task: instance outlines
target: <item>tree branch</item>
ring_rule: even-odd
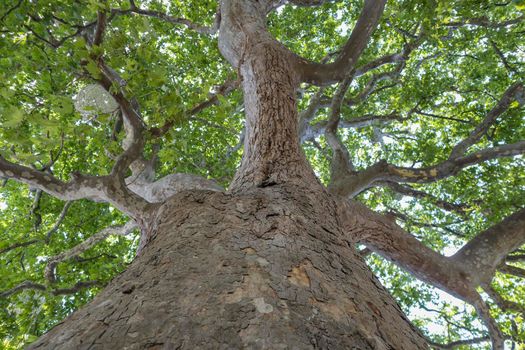
[[[64,205],[64,206],[57,220],[51,229],[48,230],[45,235],[45,243],[47,244],[51,241],[51,236],[56,232],[65,218],[67,214],[69,207],[71,206],[73,202],[69,201]]]
[[[505,264],[501,264],[503,265],[498,266],[497,270],[502,273],[509,275],[511,275],[525,279],[525,269],[516,266]]]
[[[465,210],[468,208],[467,204],[462,203],[458,204],[448,202],[440,199],[426,192],[417,190],[407,185],[401,185],[395,182],[385,182],[376,184],[391,188],[394,191],[401,194],[415,198],[422,199],[427,199],[438,207],[445,210],[449,211],[454,212],[462,216],[466,214]]]
[[[331,171],[331,182],[336,180],[341,177],[344,177],[347,173],[355,170],[353,165],[351,162],[348,150],[337,134],[341,111],[341,105],[345,94],[353,79],[353,73],[351,72],[339,85],[332,100],[331,109],[331,114],[325,128],[325,137],[332,150]]]
[[[345,98],[343,103],[350,107],[358,104],[364,101],[373,94],[391,87],[397,85],[397,82],[377,88],[378,83],[387,79],[394,79],[401,73],[405,66],[405,62],[409,55],[421,42],[421,34],[412,42],[405,44],[401,53],[392,55],[388,55],[357,68],[354,72],[354,78],[362,75],[374,69],[383,64],[389,63],[398,62],[397,66],[394,70],[375,74],[371,77],[362,91],[352,98]],[[302,142],[312,139],[324,133],[327,121],[322,121],[310,127],[309,122],[313,119],[320,108],[331,107],[333,98],[323,96],[324,89],[320,89],[312,98],[308,107],[300,115],[299,134]],[[393,113],[384,117],[387,119],[380,119],[381,116],[364,116],[359,118],[355,118],[349,121],[347,120],[340,121],[339,126],[343,128],[354,128],[368,126],[397,119],[401,120],[405,119]]]
[[[218,13],[212,27],[210,27],[199,25],[185,18],[171,16],[165,13],[158,11],[143,9],[137,7],[134,1],[130,0],[130,8],[126,10],[118,9],[111,9],[112,14],[126,14],[133,13],[144,16],[156,18],[173,24],[186,26],[189,29],[201,34],[212,35],[217,33],[220,16]]]
[[[407,118],[394,112],[384,115],[365,115],[355,118],[339,120],[338,129],[357,129],[376,125],[380,125],[390,123],[394,121],[402,121]],[[322,135],[325,131],[328,124],[328,120],[323,120],[311,125],[308,125],[301,136],[302,142],[313,140]]]
[[[496,53],[499,57],[507,71],[513,73],[517,73],[516,71],[509,63],[503,52],[501,50],[493,40],[490,40],[491,45]]]
[[[97,64],[100,69],[101,74],[98,81],[110,95],[111,94],[122,110],[124,125],[126,132],[126,137],[123,143],[124,152],[118,156],[106,181],[105,193],[112,200],[124,206],[128,212],[131,212],[133,217],[138,218],[144,214],[144,210],[148,204],[146,200],[127,188],[124,178],[127,170],[131,167],[134,162],[143,156],[143,151],[145,144],[144,132],[145,128],[144,124],[140,115],[134,106],[126,97],[122,89],[123,79],[112,69],[105,64],[103,57],[92,54],[91,57]],[[97,23],[97,33],[95,37],[99,37],[99,45],[102,44],[103,32],[105,25],[106,17],[99,12],[98,20],[105,23]],[[94,41],[90,44],[94,47]]]
[[[217,92],[211,95],[207,100],[200,103],[194,106],[191,110],[184,112],[184,117],[188,118],[195,115],[199,113],[203,110],[219,102],[219,96],[226,96],[236,89],[239,84],[239,80],[233,81],[227,81],[223,84],[217,88]],[[168,118],[168,119],[163,126],[159,127],[150,128],[149,131],[153,137],[159,137],[163,135],[171,129],[175,123],[175,118]]]
[[[76,293],[79,290],[95,286],[101,286],[104,284],[99,281],[84,281],[78,282],[73,286],[69,288],[63,288],[51,289],[44,285],[30,281],[25,281],[10,289],[0,293],[0,298],[4,298],[21,291],[29,289],[36,290],[45,291],[50,293],[54,295],[64,295]]]
[[[288,2],[292,4],[297,6],[304,7],[319,6],[329,2],[334,2],[339,0],[289,0]]]
[[[225,190],[213,180],[209,180],[197,175],[177,173],[168,175],[154,182],[145,182],[140,180],[136,181],[131,180],[127,185],[129,189],[151,203],[157,203],[162,202],[177,193],[184,190],[202,190],[221,191]]]
[[[4,248],[0,250],[0,255],[8,252],[15,249],[20,247],[24,247],[37,243],[42,242],[42,240],[38,239],[33,239],[28,241],[15,243]]]
[[[521,141],[516,143],[484,149],[456,159],[448,160],[431,167],[417,169],[413,168],[400,167],[392,165],[386,166],[386,173],[379,176],[382,180],[401,182],[424,183],[429,183],[441,179],[455,175],[463,169],[472,165],[478,164],[487,160],[524,154],[525,152],[525,141]]]
[[[98,11],[97,16],[97,23],[93,40],[93,44],[94,46],[98,46],[102,43],[105,32],[107,22],[106,13],[105,11]]]
[[[78,282],[73,286],[69,288],[59,288],[50,290],[50,293],[54,295],[64,295],[73,294],[83,289],[88,288],[95,286],[104,286],[104,283],[100,281],[94,280],[92,281],[82,281]]]
[[[76,173],[71,174],[72,178],[68,183],[64,182],[49,174],[27,167],[9,162],[0,155],[0,177],[12,179],[18,182],[24,183],[33,188],[41,190],[59,199],[66,201],[71,201],[81,199],[89,199],[97,201],[109,202],[124,213],[133,217],[139,218],[143,215],[148,204],[147,201],[126,189],[122,189],[119,184],[110,176],[89,176]],[[131,195],[124,195],[126,190]]]
[[[523,85],[521,82],[513,85],[507,89],[495,107],[489,111],[484,119],[469,135],[469,136],[457,144],[452,151],[449,158],[452,159],[458,158],[466,152],[468,148],[476,143],[485,135],[489,128],[495,121],[497,117],[507,110],[512,102],[518,99],[518,96],[523,95],[524,91]]]
[[[504,299],[489,283],[483,287],[483,289],[501,310],[506,311],[512,311],[520,313],[525,317],[525,306],[509,300]]]
[[[342,49],[341,53],[334,62],[326,64],[317,63],[301,60],[299,66],[303,81],[317,85],[327,85],[344,79],[350,71],[354,68],[359,58],[366,47],[374,30],[376,29],[385,6],[387,0],[365,0],[362,11],[348,40]]]
[[[525,261],[525,254],[515,254],[517,255],[512,254],[506,257],[506,261],[511,262],[518,262]]]
[[[429,248],[404,230],[393,221],[380,214],[374,212],[359,202],[353,201],[348,201],[340,204],[340,218],[345,231],[353,242],[363,244],[372,251],[382,256],[411,273],[416,277],[470,303],[477,298],[476,286],[472,285],[469,277],[470,273],[451,260]]]
[[[7,16],[18,8],[22,4],[23,0],[19,0],[16,4],[7,10],[0,18],[0,22],[3,22]]]
[[[478,284],[490,282],[495,271],[501,263],[503,263],[507,255],[518,248],[525,243],[525,208],[509,216],[499,223],[479,234],[460,249],[451,259],[471,270],[480,270],[476,277]]]
[[[48,288],[44,285],[29,281],[25,281],[21,283],[1,293],[0,292],[0,297],[3,298],[7,297],[18,292],[29,289],[45,291]]]
[[[339,204],[339,218],[352,243],[360,243],[411,273],[416,277],[449,293],[469,303],[475,307],[478,314],[488,328],[490,333],[494,349],[503,349],[504,338],[495,321],[491,316],[488,307],[476,290],[480,286],[491,292],[490,282],[494,275],[496,267],[500,264],[508,253],[525,243],[525,208],[481,233],[469,242],[457,253],[451,257],[446,257],[427,247],[392,221],[372,211],[365,206],[355,201],[347,201]],[[499,300],[502,307],[523,312],[523,306],[509,301],[503,303]]]
[[[495,107],[491,110],[480,124],[463,140],[454,147],[448,159],[436,165],[424,168],[410,168],[397,166],[381,161],[361,171],[350,174],[331,185],[334,192],[342,196],[354,196],[380,181],[416,183],[430,183],[456,174],[464,168],[487,160],[518,155],[525,153],[525,140],[514,143],[480,150],[467,155],[463,155],[470,147],[479,141],[496,119],[500,115],[509,108],[511,103],[515,100],[522,103],[524,91],[522,82],[513,85],[505,92]]]
[[[463,21],[459,21],[446,23],[444,25],[448,27],[474,26],[478,26],[490,28],[501,28],[520,23],[525,20],[525,16],[523,15],[514,19],[501,22],[492,22],[486,17],[481,17],[468,19]]]
[[[394,217],[395,219],[399,219],[403,221],[408,224],[415,225],[421,227],[433,228],[437,228],[441,229],[458,237],[465,238],[465,235],[446,227],[452,223],[445,223],[441,224],[424,222],[419,222],[415,220],[407,215],[396,210],[392,208],[388,207],[389,211],[385,212],[385,215]]]
[[[26,247],[33,244],[38,243],[42,243],[49,244],[52,234],[56,232],[67,214],[67,212],[72,203],[67,201],[59,215],[59,217],[55,223],[52,228],[47,231],[44,239],[33,239],[28,241],[15,243],[4,248],[0,250],[0,255],[20,247]]]
[[[55,283],[57,281],[55,272],[57,264],[73,258],[79,255],[106,238],[111,235],[119,235],[123,236],[132,232],[138,225],[132,219],[125,224],[121,226],[111,227],[106,228],[91,236],[76,246],[64,252],[49,258],[46,266],[44,270],[44,274],[47,280],[51,283]]]
[[[106,197],[103,190],[104,186],[104,178],[100,177],[88,176],[76,174],[72,174],[72,178],[69,182],[65,183],[59,180],[55,177],[45,172],[40,171],[24,166],[13,163],[0,156],[0,177],[11,179],[28,185],[33,188],[41,190],[57,198],[68,201],[86,198],[98,201],[104,201]]]
[[[429,342],[430,346],[435,349],[443,350],[447,350],[454,349],[461,346],[478,344],[483,342],[490,341],[490,337],[486,336],[482,337],[480,337],[455,341],[445,344],[441,344],[434,342]]]

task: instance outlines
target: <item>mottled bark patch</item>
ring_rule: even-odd
[[[310,287],[310,278],[308,277],[307,270],[308,266],[311,265],[307,260],[299,265],[292,268],[288,276],[289,281],[293,284],[297,286],[304,287]]]

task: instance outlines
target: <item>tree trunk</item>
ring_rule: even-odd
[[[217,192],[189,191],[178,194],[151,212],[149,242],[128,269],[109,284],[92,302],[73,314],[28,348],[35,349],[327,349],[427,349],[425,341],[404,316],[395,302],[374,277],[353,247],[346,242],[336,218],[337,206],[324,191],[309,191],[289,185],[277,185],[243,191],[234,195]]]
[[[219,47],[225,58],[237,69],[242,80],[246,117],[246,134],[243,161],[227,193],[198,191],[187,191],[174,196],[146,215],[140,253],[132,264],[89,304],[69,317],[30,347],[34,349],[246,349],[422,349],[427,347],[424,338],[416,331],[346,239],[338,217],[337,201],[318,182],[299,145],[296,91],[300,81],[298,58],[268,34],[266,27],[266,14],[273,4],[267,1],[222,0]]]

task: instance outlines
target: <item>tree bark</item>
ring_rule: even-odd
[[[337,218],[337,209],[326,193],[290,186],[271,186],[235,194],[195,190],[180,193],[149,213],[150,241],[126,271],[116,278],[88,305],[76,312],[29,347],[33,349],[350,349],[426,349],[426,342],[405,317],[393,299],[378,282],[352,246],[347,244]]]
[[[221,23],[219,35],[219,47],[224,57],[237,69],[242,82],[246,119],[246,132],[242,162],[230,187],[233,192],[255,187],[261,187],[289,182],[301,184],[305,187],[320,186],[300,147],[298,132],[298,112],[296,102],[297,89],[300,83],[299,58],[269,35],[266,28],[266,12],[269,5],[262,1],[224,0],[221,7]]]

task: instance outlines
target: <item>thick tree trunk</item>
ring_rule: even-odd
[[[243,160],[228,193],[199,191],[183,192],[158,205],[145,219],[146,230],[141,242],[143,248],[133,263],[88,305],[76,312],[30,347],[34,349],[387,349],[422,349],[427,347],[425,340],[412,326],[391,297],[377,281],[353,247],[345,238],[335,201],[318,182],[299,145],[296,90],[300,82],[299,58],[274,40],[266,30],[266,13],[274,5],[269,1],[224,0],[221,4],[221,21],[219,33],[219,48],[226,59],[237,69],[242,80],[246,115],[246,133]]]
[[[266,186],[234,195],[216,192],[193,191],[180,193],[151,213],[150,241],[134,262],[88,305],[76,312],[32,345],[30,349],[355,349],[426,349],[426,342],[410,324],[391,297],[379,283],[353,248],[347,244],[336,218],[337,208],[324,192],[308,191],[290,186]]]

